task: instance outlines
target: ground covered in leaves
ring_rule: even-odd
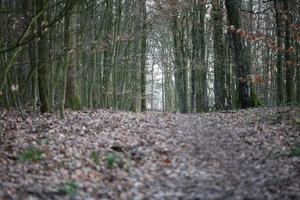
[[[10,111],[0,110],[0,131],[1,135],[0,146],[0,199],[112,199],[116,200],[169,199],[201,199],[205,200],[214,199],[300,199],[300,108],[286,107],[284,108],[264,108],[216,113],[186,115],[166,113],[141,113],[119,112],[104,110],[88,110],[75,112],[67,111],[66,120],[61,120],[56,114],[48,114],[42,115],[37,113]]]

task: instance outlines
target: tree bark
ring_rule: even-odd
[[[241,109],[251,107],[250,94],[250,80],[249,82],[250,69],[251,63],[249,59],[247,59],[246,48],[240,35],[236,33],[233,33],[232,36],[234,45],[235,57],[235,61],[237,66],[238,92],[238,101]],[[225,4],[226,6],[229,23],[230,26],[235,26],[233,27],[237,30],[241,28],[241,22],[239,10],[239,4],[242,3],[235,0],[225,0]]]
[[[36,5],[37,13],[38,15],[41,11],[42,12],[37,19],[37,28],[38,40],[37,44],[38,50],[37,62],[38,80],[38,87],[41,106],[40,104],[40,110],[42,113],[49,112],[48,86],[49,85],[48,80],[48,72],[49,66],[48,61],[49,55],[48,40],[46,28],[47,24],[48,24],[46,16],[47,7],[46,7],[48,3],[47,0],[36,0]]]
[[[205,65],[205,50],[206,52],[205,43],[205,6],[203,2],[198,1],[194,0],[193,2],[192,23],[192,48],[191,81],[191,112],[200,112],[207,111],[207,106],[208,108],[207,101],[208,97],[207,96],[207,81],[206,77],[207,73],[207,68]]]
[[[184,34],[182,24],[178,24],[180,20],[185,20],[181,17],[179,18],[178,14],[172,17],[172,29],[174,50],[175,64],[175,85],[178,99],[178,103],[179,109],[181,113],[186,113],[188,112],[187,91],[187,68],[186,64],[184,60]]]
[[[105,35],[104,37],[105,49],[103,53],[103,87],[102,98],[103,98],[102,102],[102,106],[106,108],[109,108],[109,99],[108,91],[109,93],[110,80],[112,64],[112,52],[113,54],[112,46],[112,42],[113,22],[113,1],[109,0],[105,0],[105,5],[106,19],[104,27],[105,27]]]
[[[286,76],[286,100],[288,104],[290,104],[294,102],[295,98],[295,84],[294,79],[295,71],[293,53],[294,53],[294,49],[292,46],[292,42],[291,35],[290,26],[292,19],[291,12],[289,7],[290,7],[289,1],[283,1],[284,3],[284,11],[287,18],[285,22],[285,54]]]
[[[212,12],[213,22],[214,54],[214,87],[215,103],[215,107],[217,110],[224,109],[225,107],[225,98],[226,94],[225,85],[225,68],[226,70],[225,61],[224,46],[223,25],[223,19],[222,10],[223,6],[222,1],[218,0],[213,0],[212,3]]]
[[[74,43],[75,41],[74,35],[71,33],[75,32],[72,29],[74,26],[72,18],[72,10],[75,5],[76,5],[76,1],[72,0],[66,0],[66,5],[67,7],[65,11],[66,12],[65,17],[65,28],[64,32],[65,36],[65,46],[67,53],[66,51],[65,57],[66,55],[67,75],[66,97],[66,106],[69,108],[74,109],[76,110],[81,108],[81,101],[80,97],[78,93],[77,82],[76,83],[77,70],[75,62],[76,57],[75,56],[76,48]]]
[[[282,104],[284,100],[283,81],[283,50],[282,52],[283,47],[284,27],[285,26],[282,20],[283,20],[283,1],[274,0],[274,4],[276,16],[276,25],[277,43],[277,47],[278,49],[276,57],[276,70],[277,68],[276,80],[277,92],[276,90],[277,101],[276,101],[278,106]]]
[[[146,65],[147,41],[147,26],[146,22],[147,18],[146,1],[147,0],[143,0],[141,1],[140,2],[140,8],[142,16],[142,24],[141,22],[142,28],[141,48],[140,47],[141,52],[141,58],[140,62],[141,68],[141,106],[141,112],[146,111],[147,107],[146,109]]]

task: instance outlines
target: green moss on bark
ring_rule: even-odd
[[[250,91],[251,89],[250,94],[251,107],[255,107],[262,106],[262,103],[259,99],[257,95],[254,87],[252,83],[250,85]]]
[[[0,96],[0,107],[2,107],[6,106],[5,96],[4,98],[4,96]]]
[[[74,110],[78,110],[81,109],[81,101],[79,96],[77,95],[75,96],[74,96],[68,99],[70,100],[67,100],[66,105],[66,107]]]

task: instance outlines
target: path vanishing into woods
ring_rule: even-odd
[[[33,112],[24,112],[23,117],[16,111],[1,111],[0,119],[2,128],[0,152],[0,199],[122,199],[126,200],[159,199],[182,199],[186,200],[235,199],[247,200],[254,199],[300,199],[300,109],[292,106],[282,108],[261,108],[238,111],[189,115],[162,113],[141,113],[119,112],[107,110],[89,110],[74,112],[68,111],[65,120],[61,120],[54,114],[41,115]]]

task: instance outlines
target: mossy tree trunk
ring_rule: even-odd
[[[81,105],[80,104],[80,98],[78,94],[77,94],[75,82],[75,69],[76,69],[72,64],[72,55],[74,51],[72,47],[71,23],[71,16],[72,16],[71,12],[77,1],[67,0],[65,2],[64,28],[64,52],[65,54],[63,66],[62,72],[63,70],[63,83],[60,110],[60,114],[63,119],[64,117],[64,110],[65,106],[69,108],[75,109],[79,109]]]
[[[73,8],[76,4],[76,0],[66,0],[66,4],[67,8],[65,16],[65,48],[66,52],[65,56],[67,73],[66,97],[66,107],[71,109],[75,109],[76,110],[81,108],[81,101],[80,97],[78,93],[77,82],[77,69],[75,59],[76,48],[74,42],[75,42],[74,27],[74,21],[72,17],[72,10]]]
[[[141,24],[142,33],[141,42],[141,49],[140,47],[141,53],[140,63],[141,67],[141,83],[140,81],[141,87],[141,111],[146,111],[146,73],[147,47],[147,17],[146,0],[140,0],[140,6],[139,4],[142,21]]]
[[[38,82],[38,86],[40,101],[40,109],[42,113],[51,111],[50,110],[48,94],[48,89],[49,84],[48,80],[49,60],[49,54],[48,41],[47,32],[46,28],[48,24],[47,17],[47,12],[46,14],[48,4],[47,0],[36,0],[35,2],[36,4],[37,14],[40,14],[38,18],[37,19],[37,30],[38,40],[37,45],[38,51],[37,62]],[[39,13],[42,12],[42,14]]]

